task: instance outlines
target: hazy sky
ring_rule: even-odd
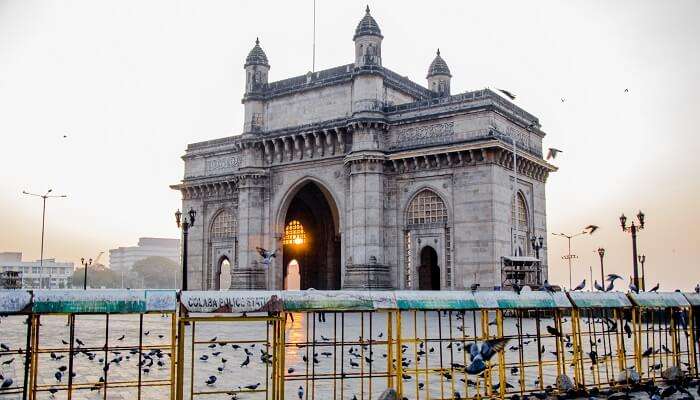
[[[69,198],[49,200],[45,256],[74,261],[120,245],[134,245],[140,236],[178,237],[172,213],[180,205],[180,195],[167,186],[182,179],[182,155],[187,143],[240,134],[243,123],[244,60],[257,35],[270,59],[270,81],[300,75],[312,69],[312,1],[60,1],[0,0],[0,217],[0,251],[23,251],[26,258],[39,258],[41,200],[20,195],[22,190],[43,191],[50,187]],[[697,124],[700,111],[700,2],[694,1],[376,1],[369,4],[384,34],[383,65],[422,83],[437,46],[451,69],[453,94],[486,87],[504,87],[518,95],[516,103],[539,117],[547,136],[544,144],[565,151],[553,162],[561,169],[547,180],[548,231],[575,232],[591,223],[602,227],[595,235],[574,239],[575,281],[588,277],[588,265],[598,268],[597,246],[607,247],[606,270],[631,275],[631,240],[619,227],[618,217],[623,210],[630,218],[641,208],[647,215],[647,228],[639,237],[639,249],[647,255],[648,282],[662,281],[662,289],[691,288],[700,280],[700,212],[699,135]],[[355,57],[352,36],[367,2],[317,0],[317,70],[348,63]],[[565,240],[549,235],[550,281],[568,282],[568,270],[561,257],[566,251]]]

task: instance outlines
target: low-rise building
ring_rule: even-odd
[[[109,265],[110,269],[117,273],[128,273],[134,264],[139,261],[149,257],[164,257],[179,263],[179,253],[180,239],[159,238],[144,237],[139,238],[137,246],[121,247],[109,250]]]
[[[54,258],[32,261],[22,261],[22,252],[0,252],[0,273],[5,277],[21,277],[21,287],[26,289],[33,288],[65,288],[69,287],[75,265],[71,262],[57,262]]]

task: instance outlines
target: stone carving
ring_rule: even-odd
[[[389,137],[389,148],[403,147],[409,145],[415,145],[440,142],[446,138],[454,135],[454,122],[446,122],[444,123],[434,124],[425,126],[413,127],[399,131]]]
[[[232,171],[238,169],[241,163],[241,156],[228,156],[230,157],[225,157],[206,160],[206,173],[223,172]]]

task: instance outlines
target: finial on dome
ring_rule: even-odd
[[[445,61],[441,56],[439,47],[436,53],[437,53],[434,59],[430,65],[427,76],[429,78],[435,75],[444,75],[451,76],[450,71]]]
[[[380,29],[377,23],[374,19],[370,14],[370,9],[368,5],[366,7],[366,13],[357,26],[353,40],[360,36],[374,36],[383,37]]]
[[[255,45],[254,46],[249,53],[246,59],[245,66],[254,65],[261,65],[269,67],[269,63],[266,55],[262,48],[261,48],[259,39],[260,38],[256,37]]]

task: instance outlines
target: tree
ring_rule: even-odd
[[[145,258],[136,262],[132,267],[130,271],[133,277],[130,281],[130,287],[163,288],[175,288],[180,287],[181,276],[179,264],[165,257],[154,256]]]
[[[120,287],[121,283],[120,277],[110,269],[101,264],[93,264],[88,267],[88,278],[87,276],[88,287],[95,288],[99,288],[103,287],[108,288],[113,288]],[[72,282],[73,287],[82,288],[84,280],[84,267],[80,267],[73,271]]]

